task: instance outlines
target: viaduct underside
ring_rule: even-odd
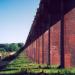
[[[75,56],[75,0],[40,0],[39,8],[37,10],[36,15],[33,22],[32,26],[27,39],[26,42],[25,47],[25,51],[29,58],[33,60],[35,62],[41,64],[56,65],[60,65],[62,67],[70,67],[75,66],[75,58],[74,60]]]

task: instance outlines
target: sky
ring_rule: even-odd
[[[0,0],[0,43],[16,43],[21,42],[25,43],[26,40],[32,24],[35,16],[36,14],[37,9],[39,6],[39,1],[41,0]]]

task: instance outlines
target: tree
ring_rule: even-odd
[[[15,51],[19,50],[18,44],[14,43],[11,43],[9,47],[10,49],[10,51]]]
[[[20,48],[24,46],[24,43],[18,43],[18,45]]]
[[[5,48],[0,48],[1,53],[2,52],[5,52],[6,51]]]

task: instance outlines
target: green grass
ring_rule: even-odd
[[[45,63],[44,65],[32,63],[33,62],[29,59],[28,59],[27,55],[26,57],[24,53],[22,53],[17,57],[18,58],[13,61],[9,63],[11,64],[7,65],[7,66],[5,70],[1,71],[0,70],[0,74],[11,74],[21,72],[27,71],[28,72],[35,73],[39,73],[43,72],[44,73],[53,74],[57,73],[58,74],[62,74],[66,75],[67,74],[74,73],[75,75],[75,68],[65,69],[57,69],[56,66],[52,66],[50,67],[49,65],[49,69],[47,69],[47,65]],[[52,69],[50,68],[53,67]]]
[[[7,65],[6,69],[2,71],[0,71],[0,74],[3,74],[1,73],[6,74],[10,74],[20,72],[23,67],[24,69],[26,65],[32,62],[26,57],[28,56],[26,56],[22,53],[23,54],[19,54],[21,55],[17,57],[18,58],[9,63],[9,65]]]

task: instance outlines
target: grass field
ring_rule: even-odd
[[[35,73],[35,74],[40,73],[46,73],[52,75],[53,74],[62,75],[60,74],[65,75],[73,75],[71,74],[75,75],[75,68],[65,69],[56,69],[54,66],[53,68],[49,67],[48,68],[47,70],[47,65],[43,65],[32,63],[32,61],[31,60],[26,57],[28,56],[24,56],[26,55],[22,53],[16,58],[18,59],[16,59],[9,63],[11,64],[7,65],[7,67],[1,71],[0,70],[0,74],[12,74],[22,72]]]

